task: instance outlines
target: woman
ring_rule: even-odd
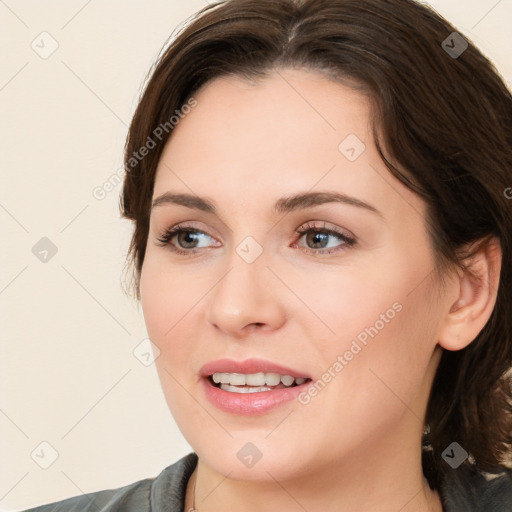
[[[512,96],[491,63],[463,36],[431,9],[410,0],[230,0],[205,7],[159,58],[134,115],[126,145],[122,214],[135,222],[130,251],[136,295],[141,302],[149,336],[161,353],[155,363],[172,416],[195,451],[165,469],[158,477],[48,505],[32,510],[173,511],[263,510],[448,512],[463,511],[510,511],[512,504],[511,462],[512,272]]]

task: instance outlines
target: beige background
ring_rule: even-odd
[[[130,222],[120,220],[118,209],[119,184],[100,201],[92,191],[120,172],[124,139],[142,81],[163,44],[177,26],[206,4],[204,0],[100,1],[0,1],[0,25],[2,61],[0,72],[2,188],[0,194],[0,217],[3,245],[0,270],[1,358],[0,429],[1,433],[0,510],[17,510],[97,490],[117,487],[154,475],[191,450],[174,423],[162,395],[154,365],[145,366],[132,353],[147,335],[141,310],[122,292],[120,279],[131,230]],[[512,0],[446,0],[429,2],[490,56],[511,86],[512,80]],[[48,237],[59,251],[44,264],[31,251],[42,237]],[[40,53],[51,50],[52,38],[59,44],[57,50],[44,60],[31,48],[32,40]],[[40,467],[52,462],[53,449],[59,457],[46,469]]]

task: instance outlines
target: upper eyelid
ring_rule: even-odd
[[[305,230],[332,231],[339,234],[355,238],[355,235],[345,228],[338,227],[334,224],[326,221],[321,221],[310,220],[302,222],[297,228],[293,229],[294,233]],[[166,228],[162,228],[161,232],[166,232],[172,230],[186,230],[199,232],[208,236],[213,237],[208,231],[195,226],[193,221],[189,222],[185,221]],[[322,223],[322,225],[309,225],[316,223],[314,222]],[[231,228],[228,232],[232,233]]]
[[[296,234],[300,234],[300,238],[307,233],[316,231],[321,232],[328,232],[332,236],[337,236],[342,240],[348,241],[345,239],[356,241],[357,237],[347,230],[342,228],[337,227],[333,228],[328,226],[326,221],[310,221],[312,220],[304,222],[297,228],[292,231]],[[191,231],[202,234],[214,240],[218,241],[216,237],[210,234],[206,231],[196,227],[192,224],[185,221],[163,230],[161,236],[171,232],[169,241],[181,232]],[[322,222],[323,225],[309,225],[315,222]]]
[[[315,204],[311,204],[301,207],[295,207],[291,208],[283,214],[277,214],[281,217],[272,226],[268,231],[272,230],[275,225],[289,215],[314,215],[315,213],[320,216],[325,212],[324,208],[336,206],[350,207],[357,216],[360,213],[373,213],[372,217],[384,222],[386,221],[384,215],[374,207],[356,199],[341,195],[347,200],[322,201]],[[187,205],[190,200],[186,194],[177,194],[178,198],[182,196],[186,198],[185,205],[181,201],[166,200],[166,195],[175,196],[175,194],[170,194],[166,193],[159,198],[153,199],[153,204],[150,214],[150,219],[156,218],[160,219],[160,215],[165,215],[165,211],[174,207],[194,210],[197,215],[204,218],[209,224],[212,219],[213,214],[215,221],[220,223],[225,230],[231,235],[233,234],[232,228],[215,212],[194,208]],[[317,196],[333,195],[329,192],[318,192]],[[302,198],[300,194],[290,199],[295,200]],[[303,194],[304,197],[310,194]],[[337,196],[341,194],[333,194]]]

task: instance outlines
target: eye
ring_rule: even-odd
[[[306,244],[311,244],[317,246],[312,249],[307,249],[306,252],[328,254],[342,250],[344,250],[354,245],[356,241],[353,237],[332,228],[326,228],[326,223],[322,226],[316,226],[308,223],[307,225],[296,230],[298,234],[302,235],[299,240],[305,237]],[[329,243],[329,238],[336,238],[342,242],[336,246]]]
[[[159,244],[156,244],[162,247],[167,246],[173,251],[179,254],[191,254],[196,253],[200,249],[208,246],[209,245],[198,246],[197,243],[203,238],[207,238],[214,239],[202,231],[201,231],[191,226],[177,225],[167,230],[158,238]],[[171,241],[175,238],[179,241],[179,246],[187,250],[182,250]]]
[[[356,242],[355,238],[334,228],[327,228],[325,223],[321,226],[317,226],[309,223],[295,231],[301,235],[300,240],[305,236],[306,244],[311,244],[317,246],[313,248],[305,248],[306,252],[310,252],[314,254],[328,254],[346,249],[354,245]],[[206,233],[195,228],[189,225],[178,225],[166,230],[158,239],[158,246],[163,247],[168,246],[170,250],[178,254],[187,255],[191,255],[201,251],[200,249],[209,248],[208,239],[215,240]],[[328,242],[330,238],[337,239],[342,242],[334,246]],[[198,245],[202,240],[206,241],[204,245]],[[216,241],[216,247],[222,245]]]

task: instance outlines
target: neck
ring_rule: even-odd
[[[264,480],[236,480],[220,473],[200,459],[187,487],[185,512],[193,506],[195,485],[195,507],[198,512],[214,512],[233,509],[248,512],[264,510],[271,512],[285,510],[292,512],[316,511],[335,512],[342,510],[356,510],[360,512],[397,512],[442,512],[443,508],[438,493],[430,489],[421,469],[421,452],[412,450],[412,446],[419,446],[417,438],[413,443],[404,443],[403,437],[399,442],[391,443],[381,438],[365,445],[364,453],[360,451],[345,458],[341,465],[319,467],[303,476],[294,479],[280,480],[277,474],[261,470]]]

